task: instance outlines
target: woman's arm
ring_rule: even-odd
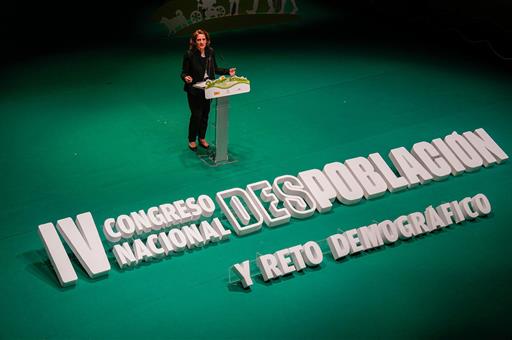
[[[219,75],[228,75],[230,74],[229,69],[222,68],[217,66],[214,50],[213,52],[213,48],[212,51],[212,57],[215,73]]]
[[[188,52],[184,54],[182,66],[181,79],[185,82],[187,82],[186,77],[190,77],[191,72],[190,67],[191,69],[189,53]]]

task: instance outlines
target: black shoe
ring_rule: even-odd
[[[191,143],[193,142],[189,142],[188,145],[189,149],[195,152],[196,150],[197,152],[197,143],[196,146],[192,146]]]

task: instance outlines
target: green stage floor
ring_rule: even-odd
[[[79,281],[75,287],[61,289],[37,233],[37,225],[90,211],[99,227],[106,218],[201,194],[212,196],[219,191],[313,168],[320,169],[327,163],[378,152],[385,155],[393,148],[444,137],[450,133],[484,128],[508,154],[512,154],[511,122],[512,81],[499,70],[452,53],[345,47],[326,48],[319,43],[290,44],[280,48],[259,43],[241,50],[223,41],[217,45],[221,66],[236,66],[238,73],[251,79],[252,93],[231,98],[230,147],[238,162],[211,169],[187,148],[188,109],[179,74],[183,49],[147,50],[134,48],[110,49],[45,57],[13,67],[3,75],[0,99],[1,133],[2,208],[0,214],[0,260],[2,264],[0,338],[200,338],[394,338],[509,335],[512,274],[510,220],[511,164],[507,163],[385,196],[349,207],[335,203],[333,211],[272,229],[264,227],[260,232],[244,237],[231,236],[229,241],[121,272],[114,260],[108,277],[93,281],[76,265]],[[341,229],[350,229],[479,193],[486,193],[493,206],[492,216],[339,262],[326,258],[319,269],[309,269],[266,285],[259,277],[250,291],[228,284],[229,267],[234,263],[312,240],[321,240]]]

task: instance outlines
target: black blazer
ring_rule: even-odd
[[[185,82],[184,87],[184,91],[196,95],[204,95],[202,90],[196,89],[191,85],[204,80],[205,67],[206,68],[209,79],[215,79],[215,74],[224,75],[228,75],[230,70],[218,67],[216,62],[214,49],[208,47],[205,50],[206,64],[204,67],[201,62],[201,58],[199,50],[195,49],[186,52],[183,58],[183,63],[181,75],[182,80]],[[191,76],[193,80],[192,83],[188,84],[184,81],[185,76]]]

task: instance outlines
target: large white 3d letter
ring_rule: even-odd
[[[94,221],[90,212],[77,215],[76,223],[70,218],[61,219],[57,223],[57,228],[62,236],[90,277],[93,278],[109,272],[111,267]],[[39,233],[54,269],[62,286],[72,285],[76,283],[77,277],[70,260],[54,226],[51,222],[39,226]]]
[[[314,199],[316,203],[317,210],[321,213],[328,212],[332,207],[332,202],[336,197],[336,191],[327,178],[324,173],[317,169],[311,169],[309,170],[303,171],[298,174],[298,177],[304,186]]]
[[[463,135],[476,150],[479,153],[483,160],[483,164],[486,168],[494,163],[500,163],[508,158],[508,156],[496,143],[487,133],[484,129],[480,128],[475,130],[475,133],[471,132],[464,132]]]
[[[239,188],[234,188],[219,192],[216,195],[216,200],[219,205],[237,234],[240,236],[252,233],[260,229],[263,222],[263,217],[258,209],[245,191]],[[256,221],[250,224],[251,216],[243,204],[244,202]],[[224,200],[230,197],[229,206]],[[230,205],[234,211],[234,212],[230,209]],[[240,220],[241,224],[237,221]]]
[[[279,200],[273,192],[272,194],[272,188],[269,182],[265,180],[247,185],[247,192],[249,196],[262,215],[263,218],[267,226],[272,227],[280,225],[289,222],[291,215],[287,209],[283,208],[278,208]],[[261,202],[270,203],[269,207],[267,211]],[[261,194],[257,195],[256,190],[261,190]]]

